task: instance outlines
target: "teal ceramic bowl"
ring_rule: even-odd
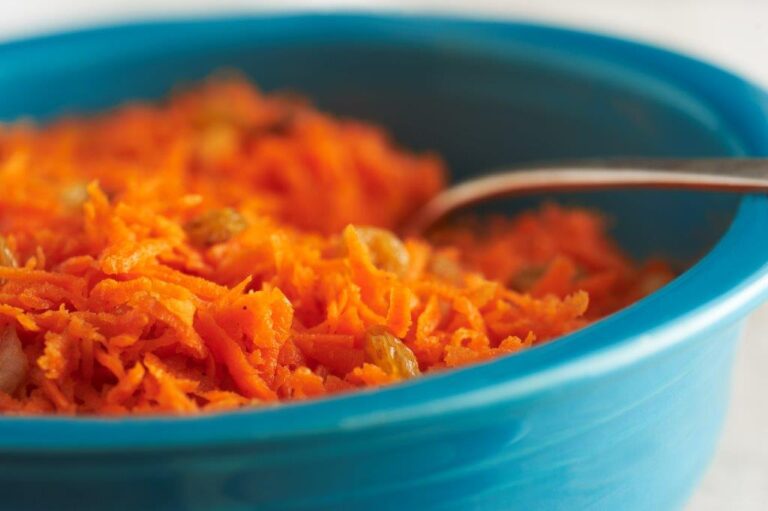
[[[567,195],[559,200],[600,207],[615,219],[617,238],[637,257],[659,254],[679,261],[698,261],[667,287],[619,313],[564,338],[511,357],[385,389],[319,401],[202,417],[101,419],[0,417],[0,507],[7,509],[300,510],[680,510],[710,460],[725,415],[732,359],[745,315],[768,295],[768,201],[762,196],[745,197],[700,193],[634,191]],[[200,78],[220,67],[239,67],[267,89],[290,87],[304,92],[329,111],[367,118],[387,126],[404,145],[441,151],[458,180],[508,164],[541,159],[618,156],[765,156],[768,152],[768,102],[763,92],[723,70],[663,50],[606,37],[540,26],[427,17],[333,14],[154,22],[94,29],[0,45],[0,119],[29,115],[37,118],[104,108],[130,99],[161,97],[175,84]]]

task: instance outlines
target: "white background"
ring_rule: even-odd
[[[212,12],[243,12],[270,9],[383,9],[455,12],[485,17],[505,17],[547,21],[624,35],[665,45],[718,63],[768,87],[768,0],[387,0],[302,1],[188,0],[0,0],[0,40],[56,29],[109,21],[184,14],[202,15]],[[724,437],[714,464],[689,505],[689,511],[768,511],[768,339],[768,305],[751,317],[745,341],[741,346],[734,378],[733,399]]]

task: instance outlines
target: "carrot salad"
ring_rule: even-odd
[[[665,264],[634,265],[607,236],[604,218],[594,212],[548,205],[537,211],[476,226],[465,224],[443,230],[432,240],[399,238],[396,227],[445,185],[445,168],[435,154],[412,154],[397,147],[382,129],[361,121],[333,118],[292,95],[262,94],[243,79],[221,76],[177,93],[161,104],[132,103],[94,117],[64,119],[42,126],[22,122],[0,125],[0,408],[5,413],[107,415],[215,411],[316,397],[386,384],[511,353],[560,336],[628,304],[667,282],[673,276]]]

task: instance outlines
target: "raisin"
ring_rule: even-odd
[[[227,241],[247,228],[248,224],[244,217],[239,213],[233,209],[229,208],[210,210],[190,220],[185,226],[185,230],[192,244],[199,246],[209,246]]]
[[[367,248],[373,263],[379,269],[390,272],[402,277],[406,275],[410,262],[410,257],[406,248],[402,241],[390,231],[384,229],[372,227],[356,227],[356,231],[360,239]]]
[[[364,350],[367,361],[376,365],[387,373],[402,378],[410,378],[420,374],[419,364],[414,354],[408,346],[382,326],[373,326],[367,330],[364,339]]]

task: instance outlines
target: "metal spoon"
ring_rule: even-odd
[[[406,224],[404,231],[408,234],[422,234],[446,216],[464,207],[480,203],[491,199],[537,192],[553,192],[573,190],[618,188],[667,188],[741,192],[768,192],[768,159],[735,159],[662,159],[632,160],[589,160],[568,164],[522,168],[490,174],[463,182],[445,190],[430,201]]]

